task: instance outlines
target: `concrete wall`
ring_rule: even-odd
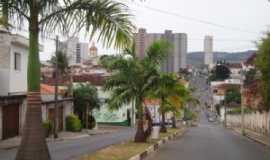
[[[25,98],[22,103],[21,105],[20,103],[19,110],[19,133],[21,136],[23,129],[26,116],[27,106],[27,101]]]
[[[270,136],[270,112],[266,112],[260,113],[261,112],[257,112],[255,113],[245,114],[244,119],[244,124],[245,128],[249,129],[256,132],[263,134],[268,135]],[[228,115],[227,118],[227,122],[228,126],[241,128],[241,115]]]
[[[9,89],[9,93],[20,92],[21,92],[25,93],[27,90],[27,72],[28,54],[28,49],[24,47],[15,45],[12,45],[11,51],[10,54],[10,68]],[[20,70],[15,70],[14,67],[14,59],[15,53],[19,53],[21,56],[21,65]]]
[[[69,102],[71,101],[67,102],[64,102],[63,117],[63,127],[65,131],[66,129],[66,117],[69,115],[74,113],[74,111],[73,102]]]
[[[9,77],[10,59],[10,46],[11,38],[10,34],[4,33],[0,33],[0,83],[1,81],[0,88],[0,95],[7,95],[7,94],[9,90]]]
[[[104,103],[105,99],[106,99],[110,97],[110,92],[104,92],[101,87],[97,87],[98,89],[98,96],[101,101],[103,101],[103,102],[99,110],[94,110],[93,114],[96,119],[97,122],[109,123],[112,122],[122,122],[126,120],[127,120],[127,110],[130,110],[130,114],[132,110],[131,111],[132,105],[130,104],[126,104],[122,106],[117,110],[110,110],[105,102]],[[131,117],[133,116],[131,115],[130,115]]]

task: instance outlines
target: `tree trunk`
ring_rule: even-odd
[[[162,112],[162,119],[160,132],[162,133],[166,133],[167,131],[165,119],[165,112],[164,111],[160,111]]]
[[[135,103],[136,103],[135,105],[137,106],[138,110],[138,117],[139,119],[137,123],[137,130],[136,132],[134,141],[137,142],[146,142],[146,138],[144,133],[143,118],[143,109],[142,104],[141,106],[142,100],[141,102],[138,98]]]
[[[172,123],[172,128],[177,128],[176,125],[176,117],[175,112],[173,112]]]
[[[167,131],[166,126],[165,122],[166,124],[165,119],[165,113],[164,108],[165,98],[162,97],[161,100],[161,106],[160,111],[161,109],[162,119],[161,125],[160,128],[161,126],[160,131],[162,133],[166,133]]]
[[[45,130],[42,126],[41,108],[40,85],[40,65],[39,56],[38,31],[39,33],[38,24],[38,10],[37,1],[33,0],[31,6],[30,10],[29,37],[29,45],[30,45],[29,49],[28,66],[28,92],[27,99],[28,105],[25,118],[26,117],[23,130],[21,144],[19,148],[16,156],[16,160],[51,160],[50,156],[46,142],[45,137]]]
[[[88,129],[89,125],[88,123],[89,119],[88,120],[89,114],[88,115],[89,109],[89,107],[88,109],[89,105],[87,101],[86,109],[85,118],[85,128]]]

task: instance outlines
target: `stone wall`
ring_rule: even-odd
[[[270,135],[270,112],[266,112],[260,113],[261,112],[257,112],[255,113],[245,114],[244,119],[244,125],[246,129],[249,129],[256,132],[266,135]],[[227,118],[227,125],[233,127],[241,127],[241,115],[228,115]]]

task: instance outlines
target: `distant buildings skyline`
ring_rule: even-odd
[[[210,67],[212,66],[214,62],[213,49],[213,36],[207,35],[204,38],[204,64],[209,66]]]
[[[60,42],[59,49],[65,52],[66,53],[69,60],[69,64],[71,65],[75,64],[82,63],[92,57],[94,57],[98,55],[98,50],[94,42],[89,48],[89,43],[84,42],[80,42],[78,37],[73,37],[64,42]]]
[[[178,72],[180,68],[186,68],[186,64],[187,44],[187,34],[183,33],[174,33],[170,30],[165,30],[165,32],[163,33],[147,33],[146,29],[142,28],[141,27],[135,35],[135,41],[136,47],[135,45],[136,54],[139,58],[143,58],[145,55],[147,49],[154,41],[162,39],[166,40],[172,44],[173,48],[171,49],[171,53],[168,54],[168,56],[161,67],[162,67],[162,71],[171,73],[174,72],[174,73]]]

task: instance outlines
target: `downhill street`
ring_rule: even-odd
[[[203,110],[205,102],[210,104],[210,91],[208,86],[207,88],[205,77],[201,76],[197,76],[191,78],[191,83],[196,89],[194,94],[201,102],[201,108],[200,121],[198,127],[194,127],[189,129],[182,137],[178,137],[177,139],[166,144],[156,153],[150,156],[147,160],[270,160],[270,150],[262,145],[252,141],[245,137],[239,135],[228,129],[225,129],[222,125],[215,122],[208,122],[206,115],[207,110]]]
[[[237,135],[230,130],[224,129],[222,126],[209,123],[206,119],[204,114],[202,114],[200,123],[198,127],[190,128],[184,136],[178,138],[174,141],[170,141],[169,143],[164,145],[159,151],[151,156],[146,160],[270,160],[270,150],[261,145],[246,138],[241,136]]]

